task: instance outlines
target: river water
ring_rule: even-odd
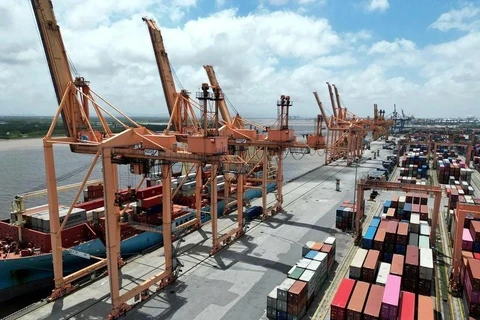
[[[17,140],[16,141],[6,140],[0,141],[0,219],[7,219],[10,215],[11,203],[16,195],[46,188],[45,167],[42,139]],[[55,145],[55,161],[56,175],[58,186],[81,182],[84,178],[93,159],[93,156],[72,153],[67,145]],[[286,182],[324,163],[323,157],[306,155],[303,159],[299,160],[294,159],[291,154],[285,158],[284,177]],[[299,140],[303,140],[301,135],[313,132],[314,125],[313,121],[299,120],[292,120],[290,123]],[[129,174],[127,166],[121,166],[119,175],[120,185],[124,186],[128,184],[135,186],[140,177]],[[72,191],[59,193],[59,199],[62,204],[67,205],[71,204],[77,189]],[[47,203],[46,197],[39,197],[25,200],[26,206],[30,207]],[[89,179],[102,179],[100,160]],[[273,124],[274,120],[270,119],[258,119],[257,123],[265,125]]]

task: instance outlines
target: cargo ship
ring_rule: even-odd
[[[0,221],[0,303],[37,290],[53,286],[53,269],[51,249],[50,228],[48,204],[12,213],[10,219]],[[106,257],[103,185],[92,185],[85,189],[83,202],[75,205],[62,233],[63,257],[64,275],[70,274],[97,261],[90,256],[102,258]],[[127,258],[161,246],[163,242],[162,227],[162,181],[149,179],[146,187],[135,190],[131,188],[119,191],[116,195],[116,202],[122,206],[129,204],[127,222],[121,224],[121,252],[123,257]],[[172,180],[172,188],[175,188],[184,180],[177,194],[173,200],[172,217],[173,235],[180,231],[177,227],[195,218],[195,172],[185,175],[175,174]],[[208,182],[209,170],[202,172],[202,179],[206,189],[202,191],[202,208],[201,220],[203,224],[210,220],[210,211]],[[226,202],[222,197],[225,184],[223,176],[217,176],[219,200],[217,206],[218,216],[223,215]],[[261,197],[261,188],[247,188],[253,184],[248,183],[244,196],[245,201]],[[69,206],[59,206],[60,223],[69,210]],[[276,183],[267,183],[267,193],[276,189]],[[235,187],[232,183],[229,200],[233,200],[235,196]],[[157,230],[138,228],[140,224]],[[193,229],[184,229],[183,232],[189,232]],[[255,175],[261,175],[261,171],[256,171]]]

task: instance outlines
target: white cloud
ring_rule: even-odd
[[[446,31],[456,29],[463,31],[469,31],[480,28],[480,8],[475,6],[471,4],[469,4],[460,9],[455,9],[441,15],[435,22],[430,25],[430,29],[431,28],[437,29],[441,31]]]
[[[381,12],[386,11],[389,7],[390,6],[388,0],[369,0],[367,4],[366,2],[366,10],[371,12],[375,11],[379,11]]]
[[[213,64],[225,94],[244,117],[275,116],[277,96],[288,93],[294,102],[292,113],[305,116],[314,116],[319,112],[311,91],[318,91],[323,101],[329,105],[325,81],[336,83],[346,106],[355,113],[362,116],[372,115],[372,104],[377,103],[388,112],[395,103],[409,114],[414,113],[417,117],[426,116],[433,110],[439,115],[475,114],[477,97],[480,93],[480,67],[473,58],[480,49],[480,34],[474,30],[464,36],[453,41],[421,47],[408,39],[377,39],[373,44],[374,32],[367,30],[350,30],[341,33],[334,29],[326,19],[285,11],[259,10],[243,16],[234,9],[223,10],[199,19],[189,20],[186,13],[178,27],[166,27],[164,21],[171,23],[172,8],[163,2],[123,1],[114,10],[99,4],[97,8],[84,1],[87,12],[82,13],[88,27],[83,28],[81,18],[73,16],[76,1],[67,2],[54,2],[66,49],[80,74],[91,81],[91,87],[127,114],[163,115],[167,113],[160,81],[146,25],[140,18],[145,15],[155,17],[161,27],[166,49],[175,72],[184,87],[194,94],[203,82],[208,80],[202,65]],[[27,1],[21,2],[14,6],[0,0],[0,91],[0,109],[2,114],[54,114],[57,104],[36,25]],[[184,1],[185,7],[179,11],[185,13],[195,5],[195,1]]]

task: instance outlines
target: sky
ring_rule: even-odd
[[[327,109],[331,110],[326,82],[334,83],[339,91],[343,106],[358,116],[372,116],[374,102],[389,115],[396,103],[397,110],[416,117],[453,117],[480,116],[478,101],[480,92],[480,1],[443,0],[146,0],[53,0],[55,14],[62,33],[66,50],[78,74],[90,81],[91,88],[125,113],[132,116],[164,116],[168,114],[149,35],[143,16],[155,19],[160,27],[170,62],[178,79],[177,89],[186,88],[194,98],[202,83],[209,82],[202,65],[213,65],[222,90],[235,109],[245,118],[276,117],[279,95],[289,95],[293,103],[289,114],[304,117],[314,117],[320,112],[312,93],[316,90]],[[38,30],[29,0],[0,0],[0,115],[54,115],[58,107]]]

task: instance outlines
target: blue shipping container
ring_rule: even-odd
[[[373,217],[371,223],[370,222],[370,227],[378,228],[379,225],[381,221],[381,218],[379,217]]]
[[[318,253],[318,251],[312,250],[310,250],[305,256],[305,258],[310,259],[312,259],[313,261],[313,259]]]
[[[406,253],[406,246],[400,245],[396,245],[396,253],[398,254],[405,255]]]
[[[377,228],[373,227],[369,227],[362,241],[362,248],[367,249],[371,249],[373,244],[373,239],[375,238],[375,234],[377,230]]]

